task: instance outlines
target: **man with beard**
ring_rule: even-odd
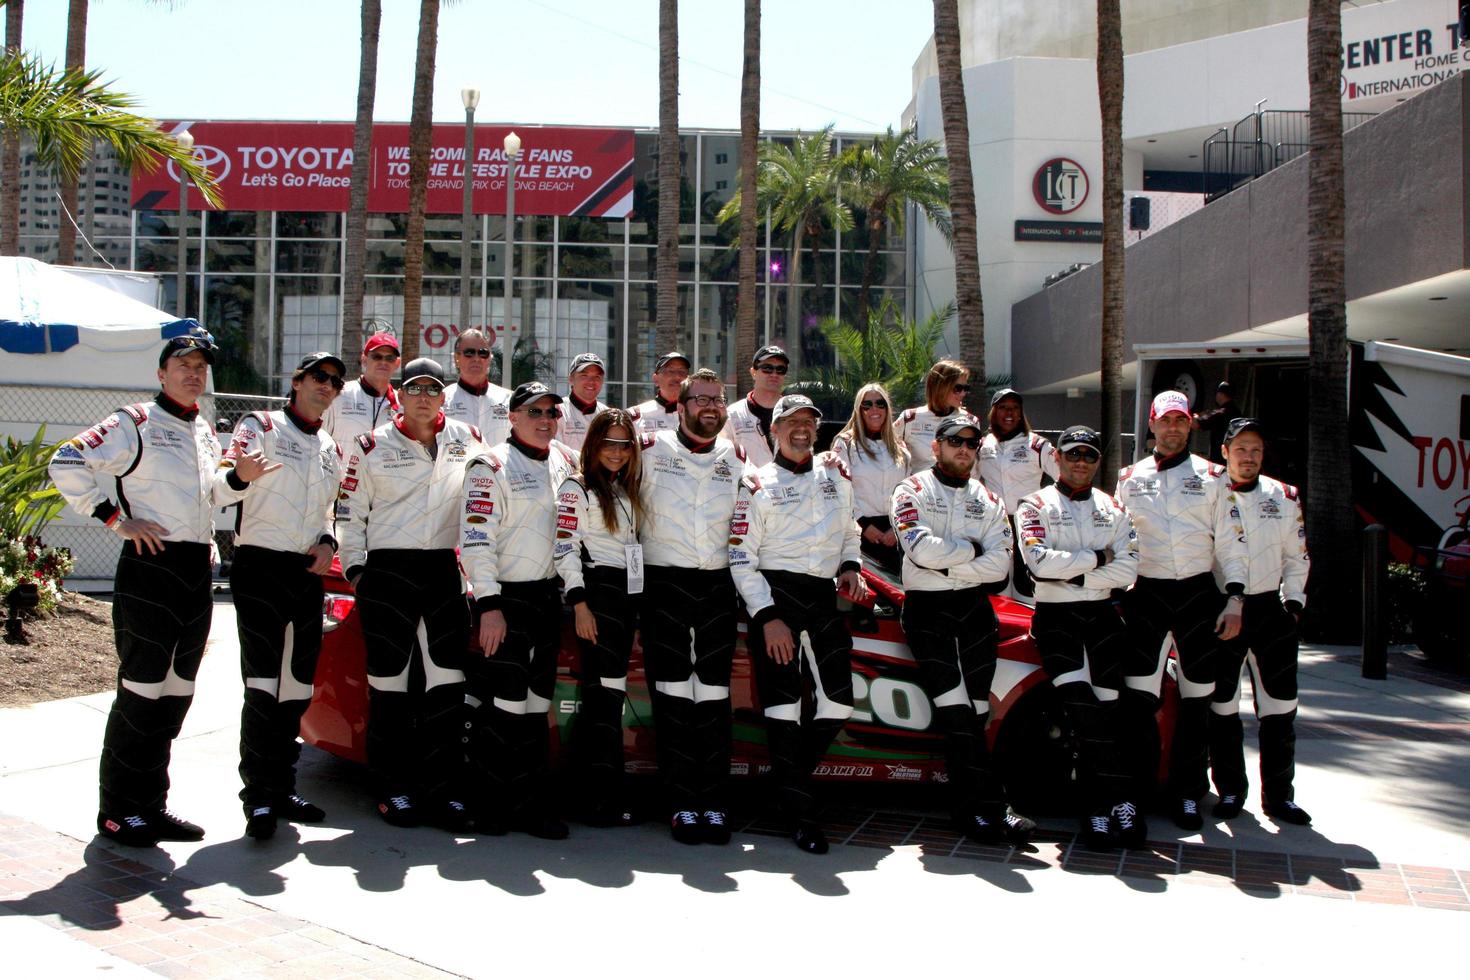
[[[358,436],[369,433],[393,419],[400,407],[397,393],[392,386],[392,379],[400,364],[399,341],[391,333],[377,332],[365,342],[360,361],[361,373],[360,378],[346,383],[340,395],[327,410],[322,419],[322,427],[346,453]]]
[[[672,836],[682,843],[728,844],[730,836],[724,793],[730,765],[731,710],[729,692],[733,654],[737,636],[736,591],[729,567],[728,536],[745,460],[741,449],[718,435],[727,420],[723,386],[715,372],[703,368],[683,381],[677,401],[679,428],[644,436],[642,497],[648,521],[641,534],[645,564],[645,603],[641,626],[645,668],[654,709],[659,767],[670,809]]]
[[[1136,645],[1137,660],[1124,668],[1124,687],[1120,701],[1125,729],[1125,755],[1139,768],[1140,794],[1151,781],[1158,736],[1155,718],[1170,636],[1178,651],[1180,704],[1170,753],[1167,792],[1174,821],[1182,830],[1195,831],[1203,826],[1197,803],[1207,790],[1207,729],[1222,641],[1233,639],[1240,629],[1246,579],[1246,565],[1241,528],[1231,516],[1222,469],[1187,451],[1191,422],[1188,397],[1178,391],[1164,391],[1153,399],[1148,423],[1157,443],[1152,455],[1120,471],[1117,498],[1132,516],[1139,536],[1139,566],[1137,584],[1123,596],[1125,616]],[[1211,570],[1218,562],[1228,598],[1221,595]]]
[[[828,846],[813,797],[812,774],[852,711],[851,637],[836,602],[838,590],[859,601],[868,593],[860,574],[860,533],[852,512],[852,483],[836,453],[813,454],[820,413],[806,395],[787,395],[775,402],[771,420],[776,449],[773,461],[745,475],[730,526],[729,551],[731,572],[749,615],[748,649],[755,672],[780,811],[801,851],[826,854]],[[803,719],[804,674],[812,690],[813,714]]]
[[[683,383],[689,375],[691,363],[686,355],[678,351],[670,351],[657,358],[653,375],[655,394],[653,398],[637,405],[633,410],[642,435],[651,435],[666,430],[677,430],[680,426],[679,398]]]
[[[781,397],[789,367],[789,358],[783,349],[775,345],[768,345],[755,353],[750,370],[754,385],[749,395],[730,406],[727,424],[722,435],[743,448],[752,467],[762,467],[772,461],[772,409]]]
[[[1297,488],[1261,474],[1265,445],[1259,421],[1236,417],[1226,428],[1222,447],[1230,483],[1228,501],[1244,532],[1248,569],[1241,634],[1224,645],[1212,707],[1210,730],[1210,759],[1219,801],[1212,811],[1216,818],[1229,820],[1241,812],[1248,784],[1243,754],[1243,731],[1239,714],[1241,663],[1250,667],[1259,730],[1262,809],[1266,816],[1279,823],[1310,825],[1310,814],[1294,802],[1294,720],[1297,708],[1298,621],[1305,604],[1309,565],[1304,518]]]
[[[608,409],[607,405],[598,400],[605,379],[605,366],[601,357],[594,353],[586,352],[573,357],[569,371],[569,404],[564,404],[557,434],[557,440],[575,451],[580,452],[592,420]]]
[[[918,666],[921,685],[933,705],[935,724],[944,733],[952,820],[958,832],[980,843],[1024,839],[1029,823],[1008,811],[1000,784],[991,767],[985,731],[989,715],[989,694],[997,662],[998,624],[988,594],[1005,587],[1012,561],[1012,532],[1002,501],[971,476],[981,438],[978,421],[961,411],[941,420],[929,449],[934,465],[903,480],[893,493],[889,514],[903,553],[902,575],[905,598],[901,622]]]
[[[486,445],[493,446],[502,443],[509,434],[508,402],[512,392],[488,380],[492,349],[487,335],[481,329],[473,328],[461,332],[457,337],[453,354],[458,380],[446,387],[444,411],[446,417],[478,428]]]

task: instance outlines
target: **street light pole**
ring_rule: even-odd
[[[507,178],[505,248],[504,323],[501,335],[502,369],[502,387],[512,388],[513,341],[511,337],[514,259],[513,240],[515,213],[515,177],[517,160],[521,147],[521,139],[512,131],[504,137],[503,147],[507,162]]]
[[[180,169],[179,176],[178,245],[176,282],[176,314],[181,320],[187,316],[187,234],[186,227],[188,206],[187,201],[188,176]],[[187,129],[175,136],[181,149],[191,154],[195,140]]]
[[[460,279],[460,299],[458,331],[462,333],[470,328],[471,303],[470,294],[472,242],[473,238],[473,188],[474,116],[480,97],[480,90],[473,88],[465,88],[460,91],[465,112],[464,186],[462,200],[462,249]]]

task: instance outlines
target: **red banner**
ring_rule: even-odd
[[[516,210],[519,214],[624,217],[632,206],[634,137],[631,130],[570,127],[475,126],[475,155],[471,170],[474,183],[473,207],[476,214],[505,214],[507,161],[502,147],[504,137],[513,127],[523,143],[516,165]],[[217,177],[226,210],[344,212],[348,209],[353,159],[352,123],[192,122],[167,126],[171,130],[188,129],[195,139],[194,157]],[[374,126],[368,205],[371,212],[400,213],[409,210],[409,126],[399,124]],[[464,173],[464,126],[434,126],[427,196],[429,213],[461,214]],[[171,164],[148,174],[135,170],[132,176],[133,209],[178,210],[178,173]],[[197,192],[190,195],[190,208],[206,206]]]

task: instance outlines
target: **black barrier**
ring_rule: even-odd
[[[1387,599],[1387,566],[1388,562],[1387,531],[1383,525],[1373,524],[1365,528],[1363,550],[1364,588],[1362,658],[1361,672],[1365,679],[1384,680],[1387,676],[1388,611],[1385,607]]]

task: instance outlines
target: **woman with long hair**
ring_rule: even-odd
[[[635,419],[627,410],[612,408],[596,416],[588,426],[578,472],[564,481],[558,491],[558,513],[554,554],[555,566],[564,584],[566,600],[573,608],[581,655],[580,704],[573,726],[571,750],[572,763],[582,782],[582,821],[593,826],[620,826],[634,822],[622,799],[623,751],[622,716],[630,654],[637,623],[642,587],[642,558],[637,533],[644,516],[640,492],[640,447]]]
[[[845,462],[853,483],[854,516],[862,531],[862,551],[896,574],[901,570],[901,557],[888,512],[894,487],[908,474],[910,453],[894,432],[891,397],[883,385],[871,381],[856,392],[852,414],[843,428],[834,438],[830,448]]]
[[[935,363],[925,377],[925,405],[903,411],[894,422],[895,433],[910,455],[908,472],[912,474],[930,468],[934,461],[932,446],[938,425],[946,418],[957,412],[966,412],[964,400],[969,390],[969,370],[961,362],[945,359]]]

